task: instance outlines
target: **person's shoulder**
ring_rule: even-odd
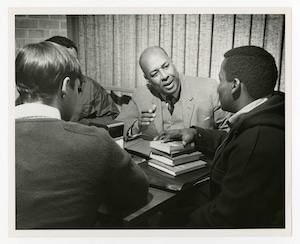
[[[101,89],[105,90],[101,84],[93,79],[87,76],[82,75],[82,82],[83,82],[87,85],[95,87]]]
[[[100,138],[101,140],[105,140],[105,138],[109,137],[109,135],[107,131],[103,128],[98,128],[94,126],[90,126],[82,124],[75,122],[63,121],[63,126],[65,130],[84,137],[88,137]]]
[[[133,95],[134,98],[137,98],[146,99],[152,95],[151,91],[147,85],[143,85],[141,86],[140,86],[136,88],[135,89]]]

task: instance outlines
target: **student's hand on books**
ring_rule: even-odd
[[[139,129],[141,132],[146,130],[148,126],[149,126],[152,121],[153,123],[155,116],[156,118],[155,110],[156,112],[156,106],[154,103],[151,108],[146,110],[142,110],[140,117],[138,121],[138,125]]]
[[[194,141],[194,138],[197,133],[196,129],[194,128],[185,128],[187,129],[170,130],[164,131],[160,133],[158,133],[160,134],[153,139],[156,140],[161,140],[164,142],[170,141],[173,140],[182,140],[184,146]]]

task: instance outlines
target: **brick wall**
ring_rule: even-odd
[[[25,45],[30,43],[34,43],[42,41],[55,35],[58,35],[67,37],[67,26],[66,15],[15,15],[15,44],[16,52]]]

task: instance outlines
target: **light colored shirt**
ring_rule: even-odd
[[[24,103],[26,104],[22,104],[15,107],[15,119],[24,118],[30,118],[45,117],[50,118],[61,119],[61,115],[59,110],[56,108],[44,104],[36,103]]]
[[[228,121],[229,125],[232,125],[238,121],[241,116],[242,115],[249,112],[255,108],[262,104],[268,100],[268,98],[260,98],[256,100],[247,105],[241,109],[229,118]]]

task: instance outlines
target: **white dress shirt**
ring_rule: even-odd
[[[56,108],[44,104],[36,103],[24,103],[26,104],[22,104],[15,107],[15,119],[24,118],[28,119],[32,118],[45,117],[50,118],[61,119],[61,115],[59,110]]]

